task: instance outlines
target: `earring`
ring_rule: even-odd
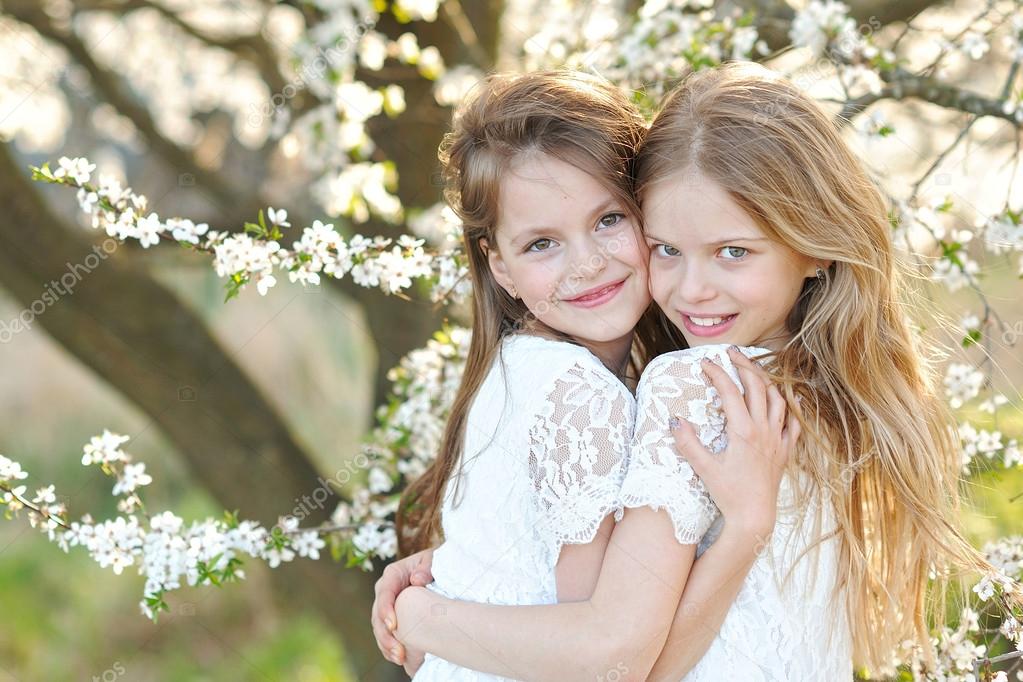
[[[509,293],[513,299],[518,299],[517,290],[513,285]]]
[[[826,274],[824,270],[819,266],[817,266],[816,271],[816,276],[819,282],[824,283],[826,278]]]

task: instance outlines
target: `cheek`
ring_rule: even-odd
[[[624,229],[606,244],[606,250],[611,257],[635,269],[640,270],[645,274],[649,257],[649,252],[646,242],[637,228]]]
[[[521,298],[530,308],[534,302],[548,298],[555,285],[556,278],[552,275],[553,269],[550,264],[539,259],[531,262],[521,262],[513,269],[509,267],[509,272]]]
[[[656,303],[663,309],[667,310],[670,306],[671,295],[674,283],[677,279],[677,275],[672,268],[657,262],[651,260],[648,275],[649,292]]]

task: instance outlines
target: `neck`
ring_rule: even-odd
[[[575,342],[585,347],[599,359],[603,365],[624,383],[634,336],[634,332],[630,332],[624,336],[613,340],[600,342],[573,338]],[[537,328],[530,329],[529,333],[558,340],[565,340],[566,335],[555,332],[545,325],[541,325]]]
[[[601,342],[592,342],[588,341],[583,343],[605,366],[610,371],[621,380],[624,381],[633,340],[633,333],[631,332],[625,336],[611,341]]]

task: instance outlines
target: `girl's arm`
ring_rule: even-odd
[[[720,576],[719,557],[728,565],[726,574],[740,574],[739,585],[752,563],[749,557],[758,535],[765,536],[773,525],[778,484],[788,449],[783,447],[784,404],[776,390],[769,391],[747,362],[739,367],[747,392],[747,403],[724,372],[713,366],[706,371],[723,399],[732,445],[716,456],[705,451],[692,428],[682,428],[674,439],[711,490],[722,491],[730,511],[721,551],[706,554],[710,565],[688,594],[691,604],[713,604],[715,608],[683,609],[677,617],[679,595],[690,573],[695,546],[674,541],[681,533],[706,531],[705,525],[686,526],[670,515],[647,508],[630,509],[612,535],[596,590],[592,598],[582,603],[511,608],[447,600],[425,590],[405,590],[398,599],[399,638],[414,649],[423,649],[466,667],[507,676],[530,679],[563,679],[563,668],[570,665],[574,674],[606,676],[613,671],[642,679],[649,673],[672,627],[697,628],[711,636],[697,637],[673,631],[671,641],[686,641],[687,656],[658,662],[658,671],[674,670],[678,666],[690,666],[704,654],[739,588],[734,584],[725,602],[716,576]],[[727,547],[742,546],[744,550],[729,562]],[[686,500],[684,506],[699,506],[698,500]],[[684,413],[688,401],[674,403]],[[765,457],[755,450],[764,450],[772,456]],[[737,480],[734,471],[744,472]]]
[[[715,638],[745,579],[761,552],[769,545],[773,524],[773,513],[757,530],[754,518],[745,523],[747,528],[755,531],[751,534],[730,520],[743,513],[743,509],[733,510],[727,507],[729,497],[715,494],[726,520],[722,534],[696,562],[691,573],[662,652],[649,676],[655,682],[680,680],[690,671],[706,652]],[[772,484],[776,495],[785,460],[772,461],[765,459],[753,463],[762,465],[759,471],[744,471],[744,475],[764,481],[768,485],[752,493],[760,499],[747,507],[754,509],[764,506]],[[785,419],[781,395],[771,385],[766,394],[767,418],[776,424]],[[797,419],[789,414],[780,445],[781,451],[790,455],[799,437],[801,428]],[[743,378],[754,374],[769,382],[763,369],[738,352],[730,351],[729,355]],[[700,445],[691,430],[683,427],[675,432],[676,447],[684,455],[695,451],[698,459]],[[717,471],[708,472],[694,462],[709,489],[724,472],[719,463],[700,461],[718,467]],[[748,388],[745,394],[747,406],[756,413],[764,408],[764,402],[754,388]],[[724,374],[716,365],[706,369],[717,387]]]
[[[676,682],[684,677],[706,653],[718,633],[725,618],[758,556],[758,550],[764,541],[760,533],[727,525],[721,535],[695,563],[662,650],[647,679],[653,682]]]
[[[397,638],[411,649],[422,649],[465,667],[517,679],[564,681],[566,668],[571,669],[572,677],[598,679],[613,671],[643,680],[659,655],[695,555],[695,545],[680,545],[673,540],[672,522],[666,513],[645,508],[629,510],[612,534],[594,594],[589,600],[564,604],[509,607],[446,599],[424,588],[412,587],[403,590],[396,603],[398,623]]]

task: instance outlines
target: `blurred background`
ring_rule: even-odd
[[[1019,2],[927,1],[838,3],[440,0],[0,0],[0,197],[0,322],[13,321],[62,272],[102,239],[79,210],[73,190],[30,181],[28,166],[82,155],[150,199],[150,210],[234,231],[268,205],[287,208],[294,231],[321,218],[349,234],[394,236],[417,229],[416,219],[441,201],[435,152],[454,105],[482,72],[563,65],[600,72],[630,88],[647,88],[639,103],[648,108],[684,69],[732,58],[758,59],[788,74],[848,119],[847,132],[898,205],[900,236],[926,265],[911,302],[925,332],[949,351],[935,364],[965,363],[984,377],[962,406],[963,419],[1001,435],[1001,449],[973,461],[966,526],[975,543],[1023,533],[1023,468],[1002,465],[1010,440],[1023,433],[1019,388],[1023,381],[1022,238],[1005,209],[1021,210],[1019,68],[1023,13]],[[81,466],[82,445],[106,428],[132,437],[127,448],[155,479],[145,492],[149,509],[172,509],[187,519],[221,515],[226,508],[270,525],[316,483],[349,465],[390,388],[386,372],[448,320],[465,322],[464,309],[439,306],[420,288],[401,298],[328,277],[320,287],[281,281],[263,298],[251,286],[229,302],[208,257],[169,245],[146,249],[126,243],[25,329],[0,343],[0,452],[22,463],[35,486],[53,482],[73,517],[116,515],[108,478]],[[188,587],[170,595],[170,611],[153,624],[138,612],[143,579],[131,568],[118,577],[77,550],[65,554],[21,519],[0,522],[0,680],[310,680],[404,679],[376,653],[367,619],[375,574],[323,558],[270,569],[248,560],[245,581],[221,589]],[[339,86],[358,82],[387,95],[366,110]],[[1010,222],[1008,241],[993,249],[985,231],[997,216]],[[310,519],[328,519],[330,506]]]

